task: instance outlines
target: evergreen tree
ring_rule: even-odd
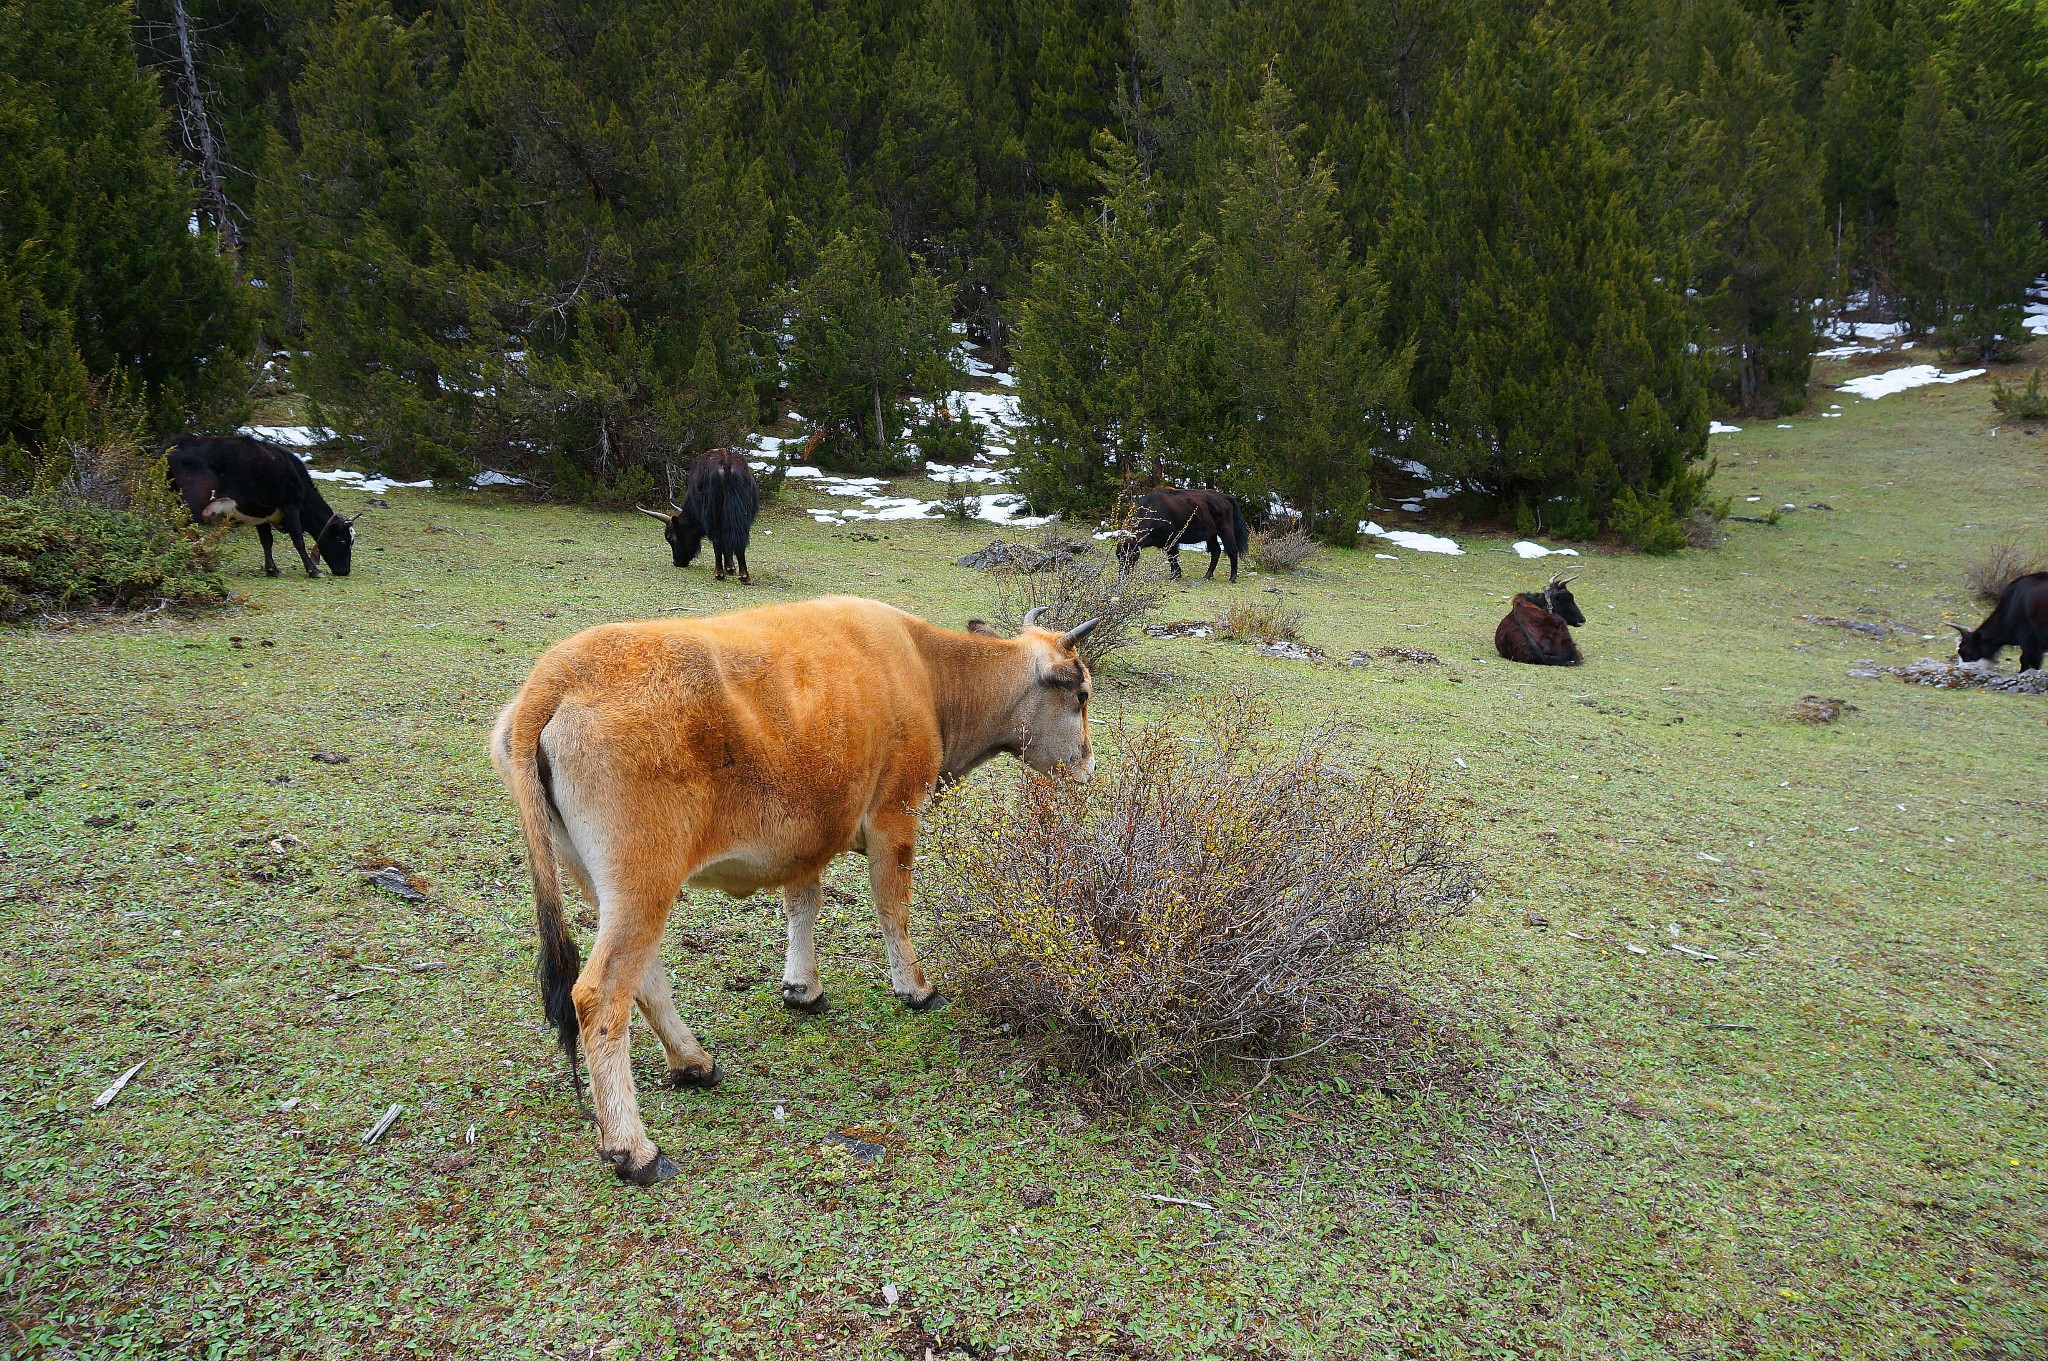
[[[1386,238],[1389,332],[1417,337],[1412,393],[1422,418],[1416,434],[1437,477],[1459,479],[1528,528],[1581,537],[1606,525],[1626,529],[1645,547],[1678,547],[1677,519],[1698,499],[1704,480],[1691,466],[1705,454],[1706,390],[1677,284],[1661,278],[1629,201],[1626,166],[1597,136],[1579,73],[1554,33],[1538,26],[1512,55],[1484,31],[1473,41],[1460,76],[1445,83]]]
[[[1020,372],[1019,398],[1024,427],[1018,483],[1036,507],[1066,514],[1102,515],[1128,487],[1217,473],[1196,444],[1194,467],[1179,446],[1188,418],[1202,404],[1189,381],[1202,328],[1201,299],[1191,285],[1201,250],[1190,227],[1165,221],[1157,190],[1141,169],[1133,150],[1106,132],[1096,140],[1098,202],[1085,213],[1071,213],[1054,200],[1045,227],[1033,240],[1035,263],[1029,290],[1021,301],[1015,351]]]
[[[194,207],[193,190],[162,144],[163,115],[151,83],[138,68],[124,6],[96,0],[46,0],[31,7],[9,0],[0,4],[0,287],[9,317],[0,324],[0,442],[26,448],[71,431],[83,417],[83,377],[107,378],[141,397],[150,423],[160,432],[227,415],[239,396],[249,332],[245,315],[213,234],[187,230]]]
[[[952,386],[951,294],[942,281],[921,267],[914,269],[901,295],[887,293],[872,248],[841,232],[821,250],[815,270],[794,295],[791,308],[791,344],[785,368],[790,395],[815,425],[827,431],[830,442],[820,448],[821,459],[849,466],[896,470],[906,454],[895,441],[904,423],[899,401],[916,383],[929,391]]]
[[[1292,95],[1269,68],[1220,183],[1215,281],[1216,347],[1222,371],[1238,403],[1252,458],[1268,483],[1303,514],[1312,533],[1349,542],[1372,489],[1371,450],[1389,436],[1393,415],[1405,404],[1404,373],[1413,356],[1403,348],[1382,347],[1377,337],[1385,294],[1372,270],[1354,262],[1335,202],[1337,189],[1328,163],[1321,158],[1302,164]]]
[[[1826,281],[1825,239],[1815,170],[1803,128],[1793,108],[1791,81],[1772,74],[1754,43],[1741,42],[1725,75],[1710,58],[1702,78],[1701,106],[1719,125],[1720,161],[1709,171],[1725,211],[1696,276],[1708,296],[1708,315],[1733,374],[1730,395],[1741,412],[1772,415],[1803,406],[1819,324],[1814,305]]]
[[[2041,221],[2048,213],[2048,14],[2030,0],[1963,0],[1948,14],[1942,48],[1925,63],[1901,131],[1899,172],[1902,309],[1916,329],[1934,332],[1950,351],[1982,359],[2011,357],[2022,340],[2021,317],[2025,289],[2048,261]]]

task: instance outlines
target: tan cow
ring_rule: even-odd
[[[944,1000],[924,979],[906,930],[918,812],[935,787],[1006,751],[1043,773],[1062,769],[1084,780],[1094,766],[1087,722],[1091,675],[1074,648],[1095,621],[1061,634],[1036,627],[1034,610],[1014,640],[973,621],[965,634],[937,627],[884,603],[852,597],[830,597],[697,619],[603,625],[572,636],[546,653],[493,729],[490,756],[518,806],[536,893],[543,1005],[573,1063],[579,1032],[588,1057],[600,1152],[624,1179],[648,1186],[679,1170],[648,1138],[638,1110],[626,1033],[634,1000],[665,1046],[671,1086],[713,1086],[721,1073],[677,1013],[658,951],[670,908],[686,884],[738,895],[781,889],[789,937],[781,988],[785,1005],[810,1012],[824,1009],[814,934],[826,865],[845,850],[865,851],[894,991],[916,1010]],[[563,921],[558,862],[599,909],[590,960],[581,965]]]

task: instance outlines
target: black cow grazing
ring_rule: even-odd
[[[2015,578],[2003,590],[1989,617],[1978,628],[1969,630],[1950,624],[1958,633],[1958,659],[1964,662],[1995,661],[2005,646],[2019,647],[2021,670],[2041,669],[2048,646],[2048,572],[2035,572]]]
[[[324,558],[335,577],[347,577],[351,569],[354,518],[336,512],[320,493],[302,460],[288,450],[255,437],[180,435],[164,449],[170,480],[195,518],[204,523],[256,524],[263,551],[265,575],[280,575],[273,554],[273,526],[280,526],[289,534],[309,577],[318,577],[318,562]],[[310,552],[304,538],[309,532],[315,541]]]
[[[1237,581],[1239,556],[1248,550],[1249,528],[1234,498],[1223,492],[1209,489],[1160,488],[1138,497],[1132,535],[1117,541],[1116,556],[1123,571],[1133,571],[1144,547],[1164,548],[1173,579],[1182,577],[1178,554],[1181,544],[1202,544],[1211,555],[1205,579],[1213,579],[1220,556],[1229,555],[1231,582]]]
[[[662,521],[676,567],[689,567],[706,536],[711,540],[715,556],[714,579],[721,581],[735,571],[742,584],[751,584],[745,557],[753,522],[758,510],[758,485],[744,451],[720,448],[701,455],[692,466],[683,504],[672,503],[675,513],[670,515],[640,507],[641,512]]]
[[[1518,594],[1512,599],[1510,611],[1497,627],[1495,641],[1498,654],[1509,661],[1539,665],[1578,665],[1584,660],[1570,632],[1570,626],[1583,626],[1586,621],[1567,586],[1572,579],[1554,575],[1546,587],[1540,592]]]

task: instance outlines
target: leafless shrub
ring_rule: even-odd
[[[1224,1054],[1325,1047],[1359,1040],[1354,1023],[1386,952],[1454,916],[1472,901],[1481,878],[1456,817],[1439,801],[1422,770],[1352,769],[1341,728],[1324,728],[1289,743],[1275,736],[1265,710],[1241,691],[1223,703],[1108,733],[1120,755],[1084,787],[1028,775],[1011,797],[971,787],[953,790],[929,811],[924,833],[936,960],[956,1002],[1078,1068],[1114,1082],[1181,1075]]]
[[[1321,548],[1316,541],[1298,528],[1283,530],[1270,528],[1253,535],[1250,546],[1250,556],[1255,566],[1262,572],[1284,573],[1296,571],[1312,558]]]
[[[1856,706],[1843,699],[1806,695],[1795,704],[1791,715],[1795,721],[1815,725],[1831,724],[1851,713],[1860,712]]]
[[[1092,669],[1142,638],[1142,620],[1164,600],[1168,589],[1164,575],[1157,570],[1121,573],[1106,554],[1081,557],[1064,556],[1048,570],[998,573],[991,599],[991,615],[996,622],[1014,632],[1030,609],[1044,608],[1038,622],[1045,627],[1065,630],[1092,618],[1101,622],[1081,643],[1079,651]]]
[[[1278,600],[1241,600],[1227,603],[1214,621],[1214,632],[1218,638],[1264,644],[1300,641],[1300,628],[1304,617],[1302,611],[1287,606]]]
[[[2048,554],[2008,539],[1993,542],[1982,548],[1964,564],[1964,576],[1979,598],[1988,603],[1995,603],[2012,581],[2021,576],[2048,569]]]

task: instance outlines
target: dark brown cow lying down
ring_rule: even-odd
[[[686,884],[739,895],[780,888],[789,930],[782,999],[796,1010],[823,1009],[814,932],[826,865],[845,850],[865,851],[894,990],[914,1009],[943,1001],[922,975],[906,930],[918,812],[933,788],[1006,751],[1039,771],[1092,772],[1089,671],[1074,648],[1094,622],[1060,634],[1036,627],[1030,614],[1016,639],[1001,638],[976,620],[964,634],[937,627],[884,603],[849,597],[831,597],[704,618],[603,625],[572,636],[544,655],[492,731],[490,757],[518,805],[536,893],[544,1006],[573,1064],[579,1033],[588,1058],[601,1155],[626,1179],[647,1186],[678,1171],[648,1138],[638,1109],[628,1050],[628,1024],[635,1001],[666,1049],[671,1086],[712,1086],[720,1073],[676,1011],[658,952],[670,908]],[[581,966],[563,920],[558,863],[599,908],[591,958]]]
[[[1572,579],[1554,576],[1541,592],[1517,594],[1512,600],[1510,611],[1496,628],[1496,649],[1503,658],[1517,662],[1541,665],[1578,665],[1583,659],[1569,628],[1587,622],[1567,586]]]

